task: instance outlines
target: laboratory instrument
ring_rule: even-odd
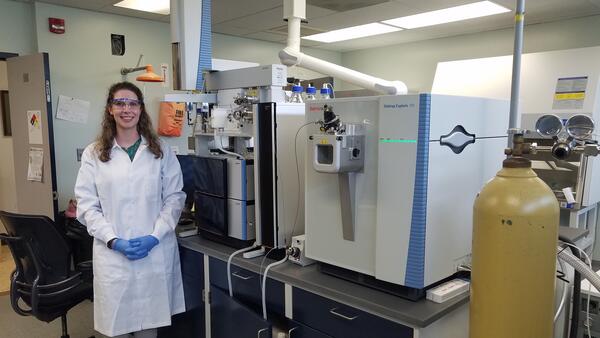
[[[508,101],[425,94],[410,95],[340,98],[307,102],[306,109],[307,133],[305,216],[306,256],[321,262],[322,271],[367,284],[410,299],[424,297],[424,290],[454,276],[459,266],[470,263],[471,245],[472,204],[481,187],[499,170],[506,141]]]

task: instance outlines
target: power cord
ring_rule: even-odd
[[[280,265],[284,263],[288,260],[288,256],[286,252],[285,257],[279,261],[269,264],[266,268],[262,278],[262,301],[263,317],[266,321],[267,320],[266,299],[266,281],[268,273],[269,270],[274,267]]]
[[[233,297],[233,293],[231,275],[231,263],[233,258],[237,255],[244,252],[249,251],[258,247],[258,245],[254,244],[252,246],[241,249],[234,252],[228,257],[227,266],[227,276],[229,293],[230,297]]]
[[[286,244],[291,245],[292,240],[298,220],[300,205],[300,174],[299,169],[298,154],[297,141],[300,131],[305,127],[312,124],[320,124],[320,121],[311,121],[313,122],[308,122],[299,127],[295,135],[294,142],[294,148],[295,160],[297,179],[297,198],[296,209],[293,226],[289,236],[289,239]]]

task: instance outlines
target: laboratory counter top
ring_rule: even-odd
[[[356,308],[380,317],[402,324],[416,328],[426,327],[448,313],[468,302],[468,293],[440,304],[425,299],[414,302],[332,276],[320,272],[316,264],[304,267],[290,262],[269,269],[268,277],[318,295]],[[184,247],[221,260],[227,261],[234,249],[197,236],[179,238],[179,244]],[[263,257],[244,259],[240,255],[233,258],[232,264],[259,274]],[[271,259],[266,259],[263,265],[262,270],[270,263],[275,261]]]
[[[575,243],[576,242],[582,238],[588,235],[589,231],[589,230],[564,226],[560,226],[559,229],[559,236],[564,237]]]
[[[425,299],[414,302],[319,272],[317,263],[306,267],[302,267],[291,262],[286,263],[272,268],[269,272],[269,277],[279,281],[304,290],[362,310],[377,316],[406,325],[417,328],[425,327],[464,304],[468,302],[469,295],[465,294],[441,304],[435,303]],[[184,238],[179,238],[179,244],[184,247],[227,262],[230,254],[234,252],[233,248],[196,236]],[[263,257],[244,259],[239,255],[233,258],[233,264],[256,273],[261,273],[268,264],[275,261],[267,258],[263,264]],[[559,233],[575,242],[587,234],[588,230],[560,226]]]

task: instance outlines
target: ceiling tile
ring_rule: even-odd
[[[327,9],[338,12],[351,10],[370,6],[382,3],[389,1],[390,0],[307,0],[306,3],[312,5]]]
[[[306,5],[306,15],[307,19],[312,18],[310,19],[315,19],[321,17],[322,17],[336,13],[336,11],[315,6],[310,5]]]
[[[213,24],[212,27],[212,32],[225,34],[237,36],[244,36],[248,34],[253,33],[260,31],[261,30],[251,30],[247,28],[244,28],[236,27],[228,23],[222,23],[218,24]]]
[[[257,1],[235,0],[212,0],[212,19],[213,23],[219,23],[238,18],[240,18],[274,8],[282,6],[282,0],[261,0]]]
[[[224,22],[222,22],[235,27],[242,28],[246,28],[251,30],[258,31],[270,29],[280,26],[286,22],[283,19],[283,7],[282,6],[267,10],[257,13],[238,18]]]
[[[317,34],[324,32],[324,30],[315,29],[311,27],[302,24],[301,29],[301,36],[305,36]],[[286,25],[281,25],[283,26],[276,27],[269,30],[269,32],[286,35],[287,37],[288,30],[288,26]]]
[[[404,4],[393,1],[384,3],[360,9],[337,13],[323,17],[314,19],[308,18],[311,27],[326,30],[330,30],[337,29],[365,24],[405,15],[413,14],[419,11],[410,7],[409,7]]]
[[[253,33],[245,35],[244,37],[254,39],[269,41],[274,42],[285,42],[287,39],[287,35],[278,34],[267,32],[255,32],[257,33]]]
[[[108,13],[127,16],[140,18],[157,21],[169,22],[170,15],[165,15],[149,12],[139,11],[131,9],[118,7],[110,5],[108,6],[104,6],[97,11],[101,12]]]

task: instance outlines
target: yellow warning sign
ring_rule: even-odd
[[[554,99],[557,100],[583,100],[585,97],[585,92],[572,92],[570,93],[556,93]]]

